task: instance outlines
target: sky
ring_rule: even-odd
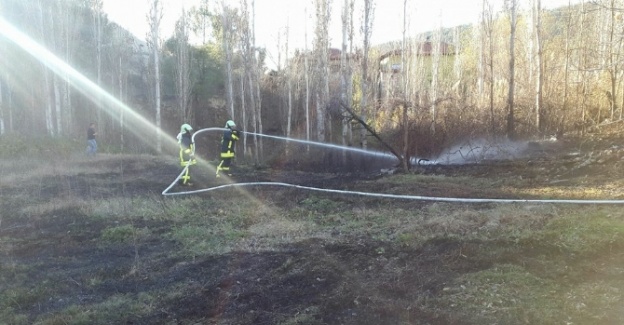
[[[290,50],[306,48],[306,29],[307,31],[307,47],[311,49],[315,22],[313,0],[255,0],[256,27],[256,45],[266,48],[269,53],[269,65],[276,64],[279,38],[282,46],[287,38]],[[408,24],[408,36],[442,27],[453,27],[458,25],[476,22],[480,13],[482,0],[407,0]],[[403,12],[404,0],[375,0],[373,28],[371,39],[372,45],[401,39],[403,30]],[[140,38],[144,38],[148,31],[147,16],[149,11],[151,0],[104,0],[104,10],[110,18],[133,33]],[[188,9],[198,4],[200,0],[160,0],[163,6],[163,18],[161,24],[161,35],[164,40],[172,35],[174,25],[184,7]],[[342,40],[340,15],[344,0],[332,0],[332,17],[330,23],[330,36],[331,46],[339,48]],[[360,21],[363,11],[361,7],[362,0],[356,0],[354,17],[356,21],[355,42],[361,44]],[[549,8],[567,5],[569,0],[541,0],[542,7]],[[221,0],[210,0],[211,11],[219,11]],[[237,6],[240,0],[225,0],[228,5]],[[489,0],[495,5],[501,7],[505,0]],[[529,0],[519,0],[525,5]],[[288,25],[288,36],[285,32]],[[573,0],[573,4],[580,0]]]

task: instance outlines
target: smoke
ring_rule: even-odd
[[[505,160],[522,158],[527,156],[528,142],[524,141],[512,141],[504,139],[496,140],[475,139],[469,140],[443,151],[440,155],[429,163],[450,165],[451,164],[458,164],[479,163],[490,160]]]

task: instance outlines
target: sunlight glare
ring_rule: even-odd
[[[99,100],[102,99],[102,105],[98,107],[117,121],[119,117],[112,108],[118,108],[128,114],[123,117],[129,117],[129,121],[125,124],[125,128],[144,140],[151,145],[155,146],[154,141],[148,141],[153,138],[152,134],[159,134],[163,132],[148,120],[107,92],[102,89],[96,84],[42,46],[20,31],[1,17],[0,18],[0,34],[21,48],[43,64],[62,79],[70,81],[74,87],[90,100],[99,105]],[[177,147],[177,141],[170,137],[163,137],[164,144]],[[152,133],[144,131],[151,131]]]

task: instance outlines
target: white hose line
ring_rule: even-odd
[[[226,184],[214,187],[197,190],[176,192],[169,192],[169,190],[175,186],[180,178],[187,171],[188,167],[187,165],[176,178],[161,194],[165,196],[190,195],[223,189],[238,186],[276,186],[289,187],[306,190],[331,193],[372,197],[396,199],[445,202],[474,203],[548,203],[571,204],[624,204],[624,200],[590,200],[568,199],[507,199],[485,198],[461,198],[439,197],[412,195],[404,195],[381,193],[355,191],[319,188],[292,184],[280,182],[256,182],[236,183]],[[225,130],[222,128],[210,128],[199,130],[193,134],[193,144],[195,135],[201,132],[213,130]]]
[[[188,165],[187,165],[175,179],[161,194],[164,195],[172,195],[167,193],[167,192],[177,184],[179,180],[186,171],[188,169]],[[184,192],[179,192],[182,193]]]
[[[162,195],[167,195],[166,193],[177,184],[178,181],[187,170],[192,159],[193,158],[189,158],[186,165],[180,173],[175,179],[162,193]],[[222,130],[226,130],[223,128],[214,127],[212,128],[207,128],[201,129],[193,133],[192,138],[191,136],[191,141],[193,144],[195,143],[195,136],[200,133],[207,131]],[[195,152],[195,146],[194,144],[193,146],[192,156],[194,156]]]
[[[329,189],[319,188],[279,182],[249,182],[245,183],[237,183],[227,184],[209,188],[197,190],[169,193],[168,190],[173,186],[171,186],[161,193],[165,196],[184,195],[196,194],[238,186],[278,186],[289,187],[306,190],[342,194],[384,198],[410,200],[449,202],[472,203],[549,203],[572,204],[624,204],[624,200],[589,200],[567,199],[507,199],[485,198],[461,198],[439,197],[412,195],[404,195],[381,193],[366,192],[345,190]]]

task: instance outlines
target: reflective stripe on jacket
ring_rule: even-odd
[[[229,129],[225,130],[227,131],[224,131],[222,142],[221,153],[221,158],[233,158],[235,155],[234,150],[235,142],[239,139],[238,135],[238,131]]]

